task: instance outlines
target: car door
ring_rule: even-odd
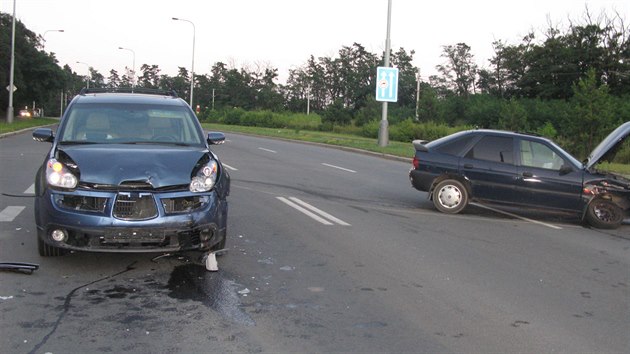
[[[460,171],[471,183],[473,197],[478,199],[505,202],[513,202],[517,175],[517,171],[514,161],[514,138],[509,136],[485,135],[474,145],[470,149],[460,160]]]
[[[565,210],[580,210],[582,183],[582,170],[574,167],[562,157],[561,153],[553,146],[537,141],[521,138],[518,142],[518,177],[517,194],[521,199],[517,202],[535,207]]]

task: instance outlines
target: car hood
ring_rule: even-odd
[[[624,141],[630,134],[630,121],[620,126],[612,132],[594,149],[585,162],[585,166],[588,170],[598,163],[604,161],[609,161],[613,159],[617,151],[621,146]]]
[[[153,146],[139,145],[88,145],[75,145],[73,146],[64,146],[59,149],[69,156],[77,165],[79,169],[81,182],[91,184],[118,185],[126,181],[143,182],[150,183],[154,188],[190,184],[192,171],[198,161],[209,151],[197,148]]]

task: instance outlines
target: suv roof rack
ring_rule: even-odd
[[[170,96],[176,99],[178,96],[175,90],[154,89],[150,88],[136,87],[133,88],[129,87],[123,88],[82,88],[79,94],[83,95],[95,93],[129,93],[150,94],[157,95]]]

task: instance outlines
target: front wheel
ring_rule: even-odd
[[[469,199],[467,190],[461,182],[453,179],[448,179],[438,183],[433,190],[432,199],[435,207],[443,213],[454,214],[461,212],[467,205]]]
[[[623,221],[624,218],[622,209],[611,201],[603,199],[598,199],[592,201],[588,206],[586,212],[586,219],[589,224],[596,228],[605,229],[614,229],[619,227]]]

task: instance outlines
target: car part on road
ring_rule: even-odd
[[[39,269],[39,264],[24,262],[0,262],[0,270],[13,271],[20,272],[28,274],[32,274],[35,270]]]

